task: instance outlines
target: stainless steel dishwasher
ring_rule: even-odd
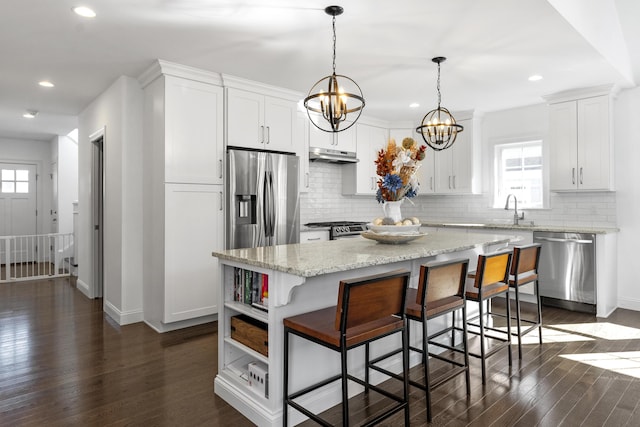
[[[543,304],[565,308],[570,310],[596,313],[596,286],[595,235],[582,233],[534,232],[533,237],[534,243],[540,243],[542,247],[539,265],[539,289]]]

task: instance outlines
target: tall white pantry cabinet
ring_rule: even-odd
[[[176,329],[213,320],[218,311],[218,289],[210,280],[219,277],[217,262],[211,256],[211,250],[223,249],[224,241],[223,141],[224,103],[220,75],[158,60],[140,79],[144,90],[144,157],[143,174],[146,188],[151,189],[143,199],[144,235],[143,295],[145,308],[145,322],[160,332]]]

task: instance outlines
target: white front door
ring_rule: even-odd
[[[36,214],[37,198],[36,187],[36,164],[29,164],[0,163],[0,236],[36,235]],[[25,262],[34,260],[36,249],[31,245],[23,245],[23,247],[15,248],[17,252],[13,258],[17,262]]]

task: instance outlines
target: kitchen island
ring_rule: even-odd
[[[221,277],[220,298],[223,302],[218,317],[218,371],[215,381],[215,392],[259,426],[281,425],[282,406],[283,318],[307,312],[336,304],[340,280],[403,269],[411,271],[411,286],[416,288],[420,265],[430,261],[463,257],[470,259],[474,269],[478,254],[506,247],[509,242],[518,240],[517,236],[465,233],[448,231],[428,235],[406,244],[388,245],[361,238],[222,251],[213,253],[220,264]],[[296,390],[317,380],[339,372],[339,358],[330,350],[294,338],[291,342],[292,361],[290,378],[292,390]],[[262,285],[266,276],[268,285],[268,301],[264,310],[238,300],[238,284],[254,285],[256,276]],[[329,385],[303,403],[306,407],[319,412],[338,403],[340,398],[339,383],[333,387]],[[389,337],[371,349],[374,355],[399,345],[399,337]],[[352,368],[356,373],[363,368],[355,361],[364,359],[357,349],[351,352]],[[238,338],[261,333],[266,339],[256,345]],[[304,418],[301,414],[292,410],[290,420],[296,424]],[[238,319],[246,319],[249,332],[238,330]],[[400,361],[391,360],[389,368],[393,370],[400,366]],[[350,396],[360,392],[359,387],[350,387]],[[411,364],[420,363],[417,357]],[[235,323],[232,333],[232,317]],[[251,383],[248,375],[251,368]]]

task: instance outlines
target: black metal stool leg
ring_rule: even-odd
[[[289,374],[288,370],[289,356],[289,332],[285,327],[284,336],[284,356],[283,379],[283,405],[282,426],[287,427],[288,423],[288,378]]]

